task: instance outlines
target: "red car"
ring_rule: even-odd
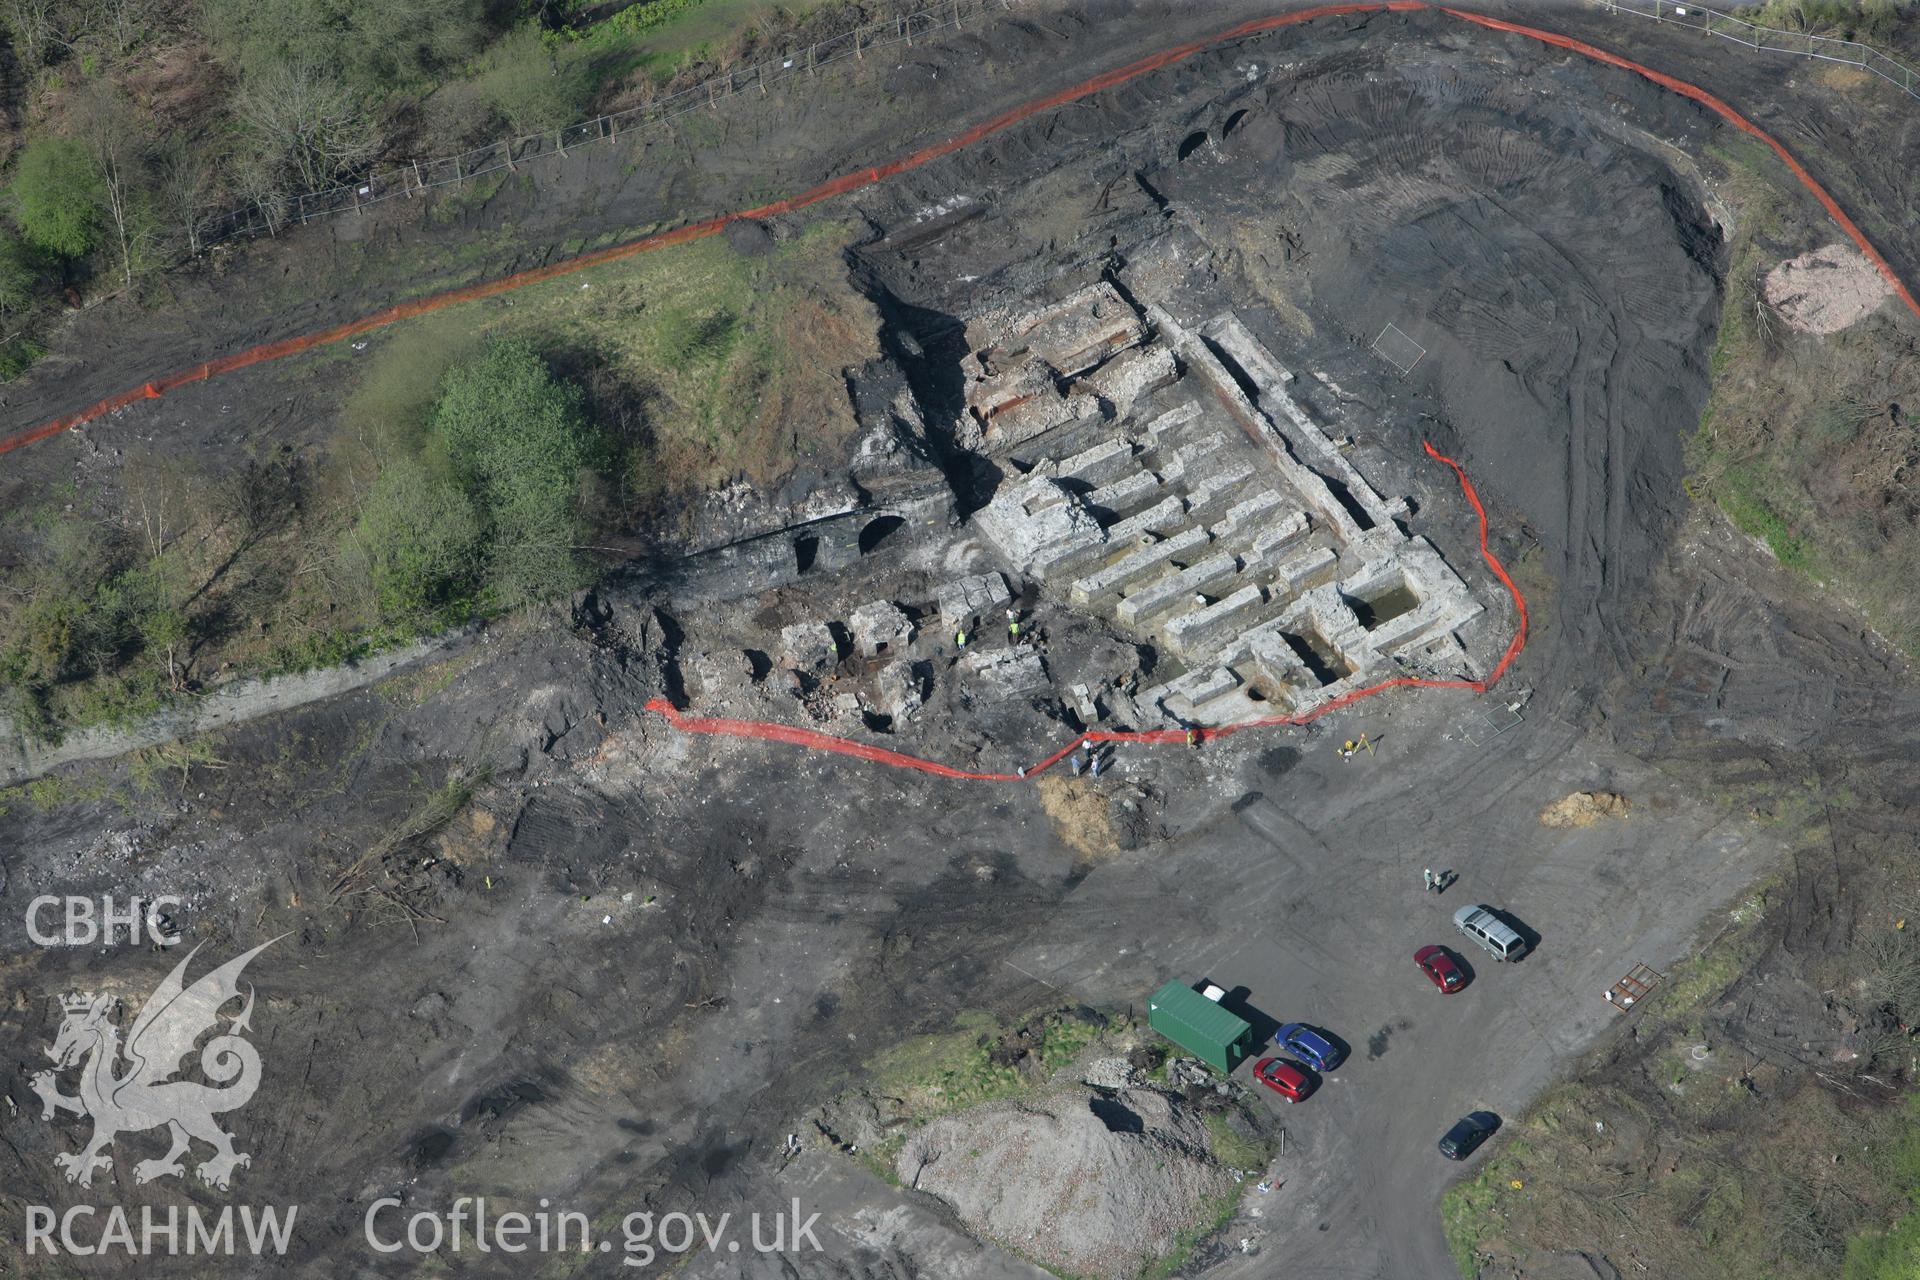
[[[1449,953],[1442,946],[1430,945],[1422,948],[1414,954],[1415,962],[1441,993],[1448,994],[1458,991],[1466,984],[1465,976]]]
[[[1275,1057],[1261,1059],[1256,1065],[1254,1074],[1259,1081],[1292,1102],[1302,1101],[1312,1090],[1312,1081],[1303,1070],[1287,1060]]]

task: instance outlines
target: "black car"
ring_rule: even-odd
[[[1442,1155],[1451,1160],[1464,1160],[1501,1126],[1499,1117],[1491,1112],[1475,1111],[1457,1121],[1439,1141],[1438,1148]]]

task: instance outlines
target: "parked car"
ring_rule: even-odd
[[[1450,994],[1463,988],[1467,982],[1464,973],[1448,951],[1439,945],[1429,945],[1417,950],[1413,957],[1416,963],[1442,994]]]
[[[1442,1155],[1448,1159],[1458,1161],[1465,1160],[1490,1136],[1500,1127],[1500,1118],[1491,1112],[1475,1111],[1457,1121],[1439,1141],[1438,1148]]]
[[[1343,1050],[1322,1033],[1305,1024],[1296,1022],[1283,1025],[1274,1036],[1274,1044],[1299,1058],[1318,1071],[1324,1073],[1335,1069],[1344,1059]]]
[[[1456,927],[1497,959],[1503,961],[1517,960],[1526,950],[1526,944],[1521,935],[1483,903],[1461,908],[1454,916]]]
[[[1311,1093],[1313,1086],[1311,1078],[1298,1066],[1282,1058],[1272,1057],[1261,1059],[1256,1065],[1255,1076],[1259,1081],[1291,1102],[1299,1102]]]

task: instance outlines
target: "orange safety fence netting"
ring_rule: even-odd
[[[2,455],[147,399],[158,398],[181,386],[347,339],[406,319],[714,234],[733,221],[777,216],[858,190],[958,151],[1041,112],[1114,87],[1221,44],[1319,18],[1370,13],[1426,11],[1435,8],[1422,0],[1377,0],[1371,3],[1331,4],[1243,22],[1205,38],[1179,44],[1003,112],[956,135],[888,163],[843,174],[793,196],[488,281],[411,300],[324,330],[254,346],[218,359],[154,379],[79,410],[0,439]],[[1571,37],[1442,5],[1436,11],[1491,30],[1528,37],[1637,74],[1705,106],[1771,148],[1814,195],[1887,280],[1906,305],[1920,317],[1920,304],[1896,272],[1833,198],[1781,144],[1719,98],[1698,87]]]
[[[1517,616],[1516,631],[1493,669],[1483,680],[1395,677],[1345,693],[1298,715],[1266,717],[1223,726],[1137,731],[1092,730],[1081,734],[1038,762],[1014,773],[974,771],[806,728],[772,722],[688,715],[663,698],[653,698],[646,705],[683,732],[780,742],[959,780],[1009,782],[1034,778],[1088,742],[1162,745],[1219,740],[1248,729],[1305,725],[1325,715],[1387,690],[1404,687],[1466,690],[1482,694],[1505,674],[1527,643],[1528,615],[1525,597],[1488,544],[1489,526],[1485,509],[1464,468],[1426,442],[1425,453],[1452,470],[1477,518],[1480,555],[1512,597]]]
[[[1664,88],[1704,106],[1768,147],[1815,197],[1885,279],[1909,310],[1920,317],[1920,303],[1896,271],[1832,196],[1782,144],[1720,98],[1692,84],[1572,37],[1445,6],[1439,10],[1447,15],[1491,30],[1527,37],[1639,75]]]

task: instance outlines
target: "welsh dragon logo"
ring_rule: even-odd
[[[225,1191],[235,1170],[250,1163],[250,1155],[234,1150],[233,1137],[221,1128],[214,1116],[241,1108],[255,1095],[261,1076],[260,1054],[242,1034],[249,1031],[254,999],[251,984],[245,990],[243,1008],[221,1025],[221,1009],[243,995],[238,981],[245,966],[276,938],[241,955],[187,985],[184,977],[198,946],[181,961],[149,997],[132,1023],[124,1048],[111,1017],[114,997],[79,992],[62,998],[63,1020],[49,1054],[57,1066],[34,1075],[29,1083],[42,1100],[42,1118],[50,1120],[61,1110],[92,1118],[95,1130],[83,1151],[55,1156],[68,1181],[88,1187],[95,1171],[110,1171],[114,1159],[107,1152],[117,1135],[167,1127],[172,1145],[163,1158],[140,1160],[133,1168],[137,1184],[184,1173],[183,1157],[188,1155],[195,1139],[212,1146],[215,1154],[199,1163],[195,1173],[206,1184]],[[174,1079],[202,1036],[211,1029],[217,1032],[199,1051],[200,1073],[214,1085]],[[58,1074],[78,1065],[80,1073],[76,1097],[60,1093]]]

